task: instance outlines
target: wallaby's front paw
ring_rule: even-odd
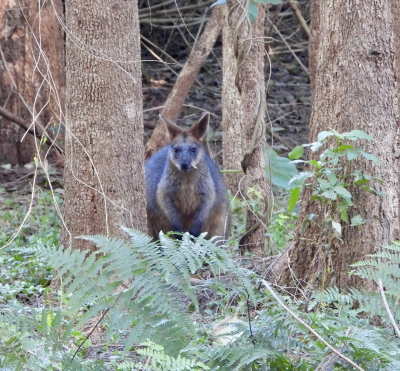
[[[171,227],[171,231],[176,232],[183,233],[184,231],[182,225],[177,223],[172,223]]]
[[[201,226],[197,226],[195,225],[189,230],[189,234],[195,237],[198,237],[201,233]]]

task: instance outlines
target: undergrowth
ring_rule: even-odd
[[[99,249],[93,253],[60,248],[40,241],[26,249],[40,259],[46,260],[54,267],[62,281],[62,300],[58,306],[46,304],[36,309],[25,307],[15,302],[0,312],[0,369],[43,370],[65,369],[72,370],[244,370],[313,370],[332,354],[323,343],[279,305],[269,292],[259,287],[259,279],[251,271],[241,268],[227,252],[201,236],[195,240],[186,233],[180,242],[162,235],[160,243],[155,243],[143,233],[126,229],[130,242],[98,236],[87,236]],[[285,295],[280,297],[287,307],[342,353],[354,361],[365,370],[400,370],[398,340],[394,335],[386,312],[375,293],[366,293],[353,290],[345,295],[332,288],[318,293],[307,304]],[[373,267],[374,274],[369,274],[368,278],[381,277],[385,286],[395,288],[387,293],[389,306],[393,309],[400,295],[397,289],[400,272],[398,266],[399,250],[396,246],[383,256],[372,255],[370,261],[359,263],[353,274],[364,276]],[[203,307],[198,298],[203,291],[220,307],[225,307],[217,317],[223,317],[235,308],[241,321],[228,322],[227,342],[218,344],[211,334],[211,324],[204,319]],[[83,331],[86,323],[99,324],[102,334],[103,352],[111,345],[120,344],[123,350],[114,353],[112,363],[94,359],[86,352],[91,343]],[[205,266],[209,269],[211,278],[200,285],[191,286],[190,277]],[[353,370],[351,366],[338,357],[334,363],[333,370]],[[374,264],[383,259],[390,262],[390,275],[379,274],[380,269],[388,269],[383,263]],[[394,319],[399,320],[399,310],[393,310]]]
[[[26,222],[22,224],[20,232],[16,234],[27,213],[27,207],[14,197],[6,199],[0,210],[0,304],[13,300],[17,297],[22,298],[26,301],[43,293],[44,289],[52,279],[52,268],[42,259],[38,258],[36,254],[29,251],[29,247],[40,242],[44,244],[58,244],[59,240],[61,224],[58,216],[55,211],[53,202],[55,198],[57,203],[61,205],[61,200],[56,194],[54,198],[49,191],[39,191],[35,196],[32,209]]]

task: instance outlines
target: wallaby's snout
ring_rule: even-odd
[[[183,160],[181,163],[181,170],[185,172],[186,172],[192,169],[191,161],[189,159],[187,160]]]

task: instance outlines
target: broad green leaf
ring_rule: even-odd
[[[288,157],[293,160],[298,159],[303,156],[304,152],[304,147],[301,145],[297,145],[288,155]]]
[[[326,149],[323,154],[322,157],[322,158],[326,158],[328,157],[333,158],[337,158],[343,155],[342,153],[339,153],[331,149]]]
[[[321,168],[321,165],[319,161],[314,160],[310,160],[309,163],[310,165],[314,165],[315,166],[319,169]]]
[[[358,215],[352,218],[351,219],[351,226],[358,226],[363,224],[364,223],[363,219],[359,213]]]
[[[307,178],[308,178],[314,175],[314,173],[312,172],[301,172],[290,179],[289,183],[289,187],[292,189],[293,189],[304,184]]]
[[[340,210],[340,212],[341,220],[345,222],[346,223],[350,222],[349,221],[347,211],[347,207],[346,209]]]
[[[362,150],[361,155],[367,159],[372,161],[378,164],[381,164],[381,162],[374,154],[370,154],[363,151]]]
[[[345,144],[347,145],[341,145],[337,148],[339,152],[341,152],[345,150],[349,150],[354,149],[354,146],[352,145]]]
[[[369,186],[367,186],[363,187],[364,190],[380,197],[384,197],[387,195],[384,192],[378,191],[373,188]]]
[[[334,133],[330,131],[323,131],[319,133],[317,138],[318,142],[322,142],[325,139],[329,137],[334,135]]]
[[[317,180],[320,185],[325,188],[331,188],[331,184],[325,179],[321,179],[321,178]]]
[[[329,199],[335,200],[337,199],[337,195],[336,192],[335,192],[331,189],[332,190],[328,190],[322,193],[321,196]]]
[[[319,142],[315,142],[311,144],[310,149],[314,152],[316,152],[323,144],[322,142],[318,141]]]
[[[340,236],[342,232],[342,228],[341,224],[332,220],[332,228],[337,231],[337,232]]]
[[[353,201],[352,203],[351,198],[342,198],[339,202],[338,207],[340,210],[343,209],[348,209],[348,207],[353,206]]]
[[[336,185],[337,181],[338,181],[336,175],[332,172],[330,171],[327,175],[329,181],[332,186]]]
[[[295,187],[297,188],[292,189],[290,193],[290,196],[288,204],[289,211],[292,212],[294,209],[298,200],[300,199],[300,194],[301,190],[300,187]]]
[[[352,130],[352,131],[348,133],[346,133],[342,134],[346,137],[354,137],[360,139],[365,139],[371,141],[373,140],[373,137],[372,137],[366,133],[360,130]]]
[[[339,195],[345,198],[350,199],[352,198],[352,196],[350,192],[345,189],[345,188],[341,186],[336,186],[338,187],[334,187],[334,191]]]
[[[354,181],[354,184],[358,185],[362,185],[367,183],[370,181],[367,179],[362,179]]]
[[[347,156],[348,160],[350,161],[356,159],[358,157],[359,151],[358,149],[352,149],[348,151]]]
[[[258,13],[258,8],[256,4],[252,2],[249,2],[248,7],[248,14],[251,24],[255,24],[254,23],[257,17]]]
[[[291,163],[289,159],[280,156],[273,150],[266,147],[265,148],[266,174],[267,178],[271,180],[273,184],[281,188],[285,189],[289,189],[289,181],[299,173],[295,165]]]

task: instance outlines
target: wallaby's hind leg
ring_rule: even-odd
[[[156,240],[160,239],[159,238],[159,232],[162,231],[165,233],[169,232],[171,230],[171,226],[166,221],[166,217],[158,214],[154,214],[156,215],[147,218],[148,234]]]
[[[221,240],[226,240],[230,229],[231,220],[231,216],[228,207],[220,207],[210,212],[209,216],[203,225],[202,232],[207,232],[207,239],[216,236],[220,236],[221,238],[217,240],[219,246],[224,242]]]

